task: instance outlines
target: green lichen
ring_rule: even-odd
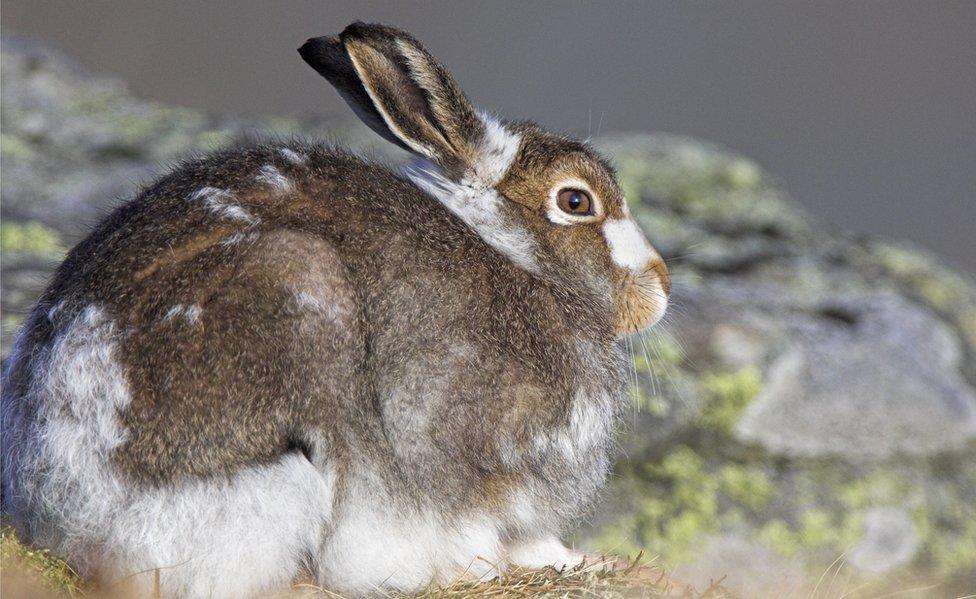
[[[792,557],[800,551],[801,547],[801,543],[799,537],[783,519],[775,518],[766,522],[759,531],[758,535],[759,539],[782,555],[788,557]]]
[[[734,463],[727,463],[719,469],[719,477],[722,491],[734,502],[751,510],[758,510],[764,507],[772,498],[776,491],[773,482],[761,468]]]
[[[847,483],[832,488],[838,488],[838,498],[842,506],[848,510],[863,510],[873,506],[892,505],[898,505],[921,500],[920,494],[921,490],[917,485],[906,479],[904,475],[883,468],[879,468],[865,475],[854,477]]]
[[[964,338],[970,347],[976,348],[976,307],[965,311],[964,313],[960,315],[960,328]]]
[[[724,177],[728,185],[732,188],[738,190],[755,190],[759,185],[762,178],[762,173],[758,166],[747,160],[734,160],[734,161],[727,165],[724,172]]]
[[[223,129],[212,129],[200,133],[197,137],[196,142],[196,146],[202,149],[213,149],[227,145],[233,140],[234,136],[231,131]]]
[[[4,253],[32,255],[45,258],[56,259],[63,255],[66,249],[60,238],[58,232],[41,223],[34,221],[20,223],[13,222],[0,224],[0,248]]]
[[[631,337],[629,344],[632,363],[630,391],[634,409],[639,412],[645,412],[658,416],[664,416],[670,413],[673,407],[667,396],[670,391],[674,390],[676,384],[689,376],[685,369],[685,354],[679,343],[671,336],[664,332],[656,331],[649,334]]]
[[[122,90],[114,86],[104,88],[90,89],[79,91],[66,99],[61,108],[68,113],[72,113],[82,115],[87,118],[94,118],[100,115],[110,115],[117,114],[120,106],[126,104],[126,98],[122,94]]]
[[[886,243],[877,243],[872,246],[873,257],[891,275],[914,290],[923,299],[939,311],[950,312],[966,301],[968,285],[961,277],[944,269],[939,268],[923,252]]]
[[[762,385],[761,372],[752,365],[735,372],[704,375],[699,384],[702,391],[703,404],[697,419],[697,424],[702,427],[728,432],[735,426],[745,408],[760,392]]]
[[[11,333],[19,329],[25,320],[25,315],[7,312],[0,316],[0,329],[4,334]]]
[[[643,549],[650,554],[659,555],[666,563],[674,564],[689,556],[708,534],[740,524],[747,518],[751,518],[770,502],[774,494],[772,482],[760,467],[742,464],[724,464],[716,468],[690,446],[679,446],[656,463],[645,464],[630,474],[631,480],[637,479],[637,491],[633,494],[640,497],[636,510],[603,529],[597,540],[598,548],[619,552]]]
[[[33,157],[35,153],[29,144],[18,138],[8,134],[0,134],[0,153],[5,159],[27,160]]]
[[[925,485],[925,507],[923,511],[917,509],[914,514],[916,522],[922,521],[921,531],[924,553],[928,555],[935,571],[947,577],[976,576],[976,502],[972,501],[976,493],[976,455],[971,453],[960,458],[959,462],[947,465],[939,477]]]
[[[658,463],[645,465],[640,469],[638,486],[640,499],[635,511],[602,530],[597,540],[598,547],[619,552],[643,549],[649,554],[659,555],[669,563],[676,563],[698,544],[704,535],[718,527],[719,480],[708,472],[701,457],[690,448],[682,446],[671,452]]]

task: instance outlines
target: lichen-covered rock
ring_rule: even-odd
[[[734,430],[741,441],[758,443],[771,452],[800,457],[839,455],[849,459],[883,459],[898,455],[930,456],[966,448],[976,437],[976,392],[963,379],[960,372],[962,356],[958,335],[928,310],[898,296],[865,294],[848,298],[840,297],[824,303],[820,309],[821,318],[798,319],[792,346],[771,362],[763,390],[745,411]]]
[[[950,270],[921,249],[829,231],[789,201],[770,178],[746,160],[720,148],[673,136],[626,136],[605,141],[605,147],[616,156],[633,210],[652,240],[669,256],[676,284],[668,329],[635,343],[638,404],[648,407],[635,415],[605,508],[596,513],[587,536],[606,548],[647,549],[691,571],[701,571],[703,539],[719,537],[748,545],[758,542],[784,556],[802,558],[814,580],[832,564],[843,564],[844,577],[863,577],[878,590],[886,590],[871,574],[899,571],[900,580],[943,585],[946,594],[965,591],[976,576],[976,508],[970,499],[976,477],[976,356],[976,286],[970,276]]]
[[[614,482],[579,542],[616,552],[642,550],[704,576],[724,567],[743,569],[776,563],[804,569],[814,583],[833,564],[842,563],[853,588],[860,573],[888,572],[891,580],[941,585],[939,595],[971,593],[976,574],[976,398],[976,286],[970,276],[952,270],[918,248],[829,231],[789,200],[772,178],[747,159],[713,145],[670,135],[621,135],[599,141],[614,159],[635,216],[668,261],[674,276],[673,308],[664,327],[633,341],[635,400]],[[386,159],[401,160],[404,155],[352,120],[253,118],[206,114],[132,98],[120,82],[88,74],[61,55],[36,45],[4,38],[0,71],[2,195],[2,349],[5,357],[14,332],[54,265],[95,219],[173,161],[250,135],[329,137]],[[723,548],[748,548],[716,566]]]

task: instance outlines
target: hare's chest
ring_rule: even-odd
[[[593,460],[608,454],[612,440],[613,428],[619,408],[620,398],[610,390],[581,388],[576,390],[569,408],[569,412],[561,425],[541,431],[534,438],[534,450],[539,457],[549,461],[566,463],[583,467]]]

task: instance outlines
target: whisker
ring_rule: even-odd
[[[637,373],[636,365],[634,355],[634,348],[632,339],[629,337],[627,338],[629,349],[629,358],[633,379],[631,390],[632,400],[632,413],[633,425],[636,427],[638,413],[640,410],[640,405],[642,401]]]
[[[654,369],[654,366],[650,358],[642,332],[638,332],[636,336],[640,342],[643,350],[645,362],[650,372],[652,394],[656,397],[659,395],[657,391],[656,384],[657,375]]]

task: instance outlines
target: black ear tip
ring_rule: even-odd
[[[342,49],[342,44],[337,37],[325,36],[308,39],[298,50],[298,51],[303,60],[319,72],[324,74],[324,70],[328,70],[329,66],[333,64],[338,60],[343,60],[345,52]]]

